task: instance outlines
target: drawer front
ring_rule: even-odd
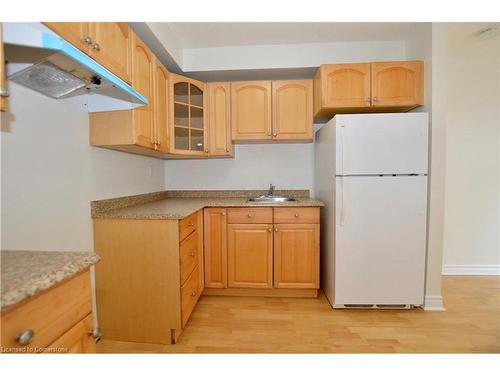
[[[197,212],[193,214],[179,221],[179,241],[182,241],[195,230],[197,229],[198,212]]]
[[[189,235],[180,245],[180,265],[181,285],[184,285],[187,279],[193,270],[198,264],[199,244],[199,240],[198,231],[196,230]]]
[[[274,223],[292,223],[303,223],[318,224],[320,221],[320,209],[317,207],[299,207],[295,208],[289,207],[281,207],[277,208],[274,208]]]
[[[266,224],[271,224],[273,221],[273,209],[269,207],[270,208],[230,208],[227,210],[228,222],[230,224],[261,223]]]
[[[50,290],[3,314],[1,318],[2,327],[1,338],[2,347],[22,347],[15,338],[21,333],[29,330],[34,331],[30,347],[46,347],[87,316],[92,311],[91,302],[90,275],[88,271]]]
[[[188,320],[196,304],[199,297],[199,276],[198,267],[195,268],[185,283],[181,288],[181,304],[182,326],[184,327]]]

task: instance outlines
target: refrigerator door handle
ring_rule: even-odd
[[[344,177],[340,177],[341,197],[341,202],[340,221],[340,226],[344,226],[345,224],[346,219],[346,215],[345,196]]]

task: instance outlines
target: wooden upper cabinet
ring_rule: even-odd
[[[205,83],[176,74],[170,74],[170,123],[171,127],[170,136],[170,152],[174,154],[192,156],[208,156],[206,116],[206,106]]]
[[[154,56],[147,46],[133,33],[132,66],[132,87],[148,99],[148,105],[138,107],[133,110],[134,118],[135,140],[135,144],[154,149],[155,149],[153,128],[154,124],[153,112],[154,106]]]
[[[231,82],[231,107],[232,129],[232,137],[233,141],[246,141],[272,139],[271,92],[271,81],[246,81],[242,82]]]
[[[396,62],[379,62],[371,64],[371,87],[372,105],[377,107],[406,106],[412,106],[423,105],[423,61],[398,61]]]
[[[370,64],[363,63],[357,64],[337,64],[325,65],[321,67],[321,73],[322,77],[321,84],[321,88],[323,95],[323,105],[327,107],[349,108],[352,107],[369,107],[371,102],[370,97]]]
[[[314,79],[314,120],[319,121],[330,120],[335,114],[342,113],[393,112],[404,112],[423,104],[423,61],[398,61],[394,62],[360,63],[356,64],[332,64],[322,65],[318,70]]]
[[[0,111],[5,113],[7,106],[7,102],[6,104],[8,93],[8,89],[6,83],[5,60],[4,53],[3,38],[2,29],[2,25],[0,22]]]
[[[274,288],[319,288],[319,258],[320,254],[319,241],[319,224],[275,224],[274,241]]]
[[[272,102],[273,106],[272,110],[273,118],[273,139],[278,140],[312,140],[313,116],[313,85],[312,80],[291,80],[287,81],[272,81]]]
[[[155,57],[154,62],[154,135],[156,150],[166,154],[169,150],[169,141],[170,143],[169,133],[169,72]]]
[[[232,156],[234,148],[232,144],[231,121],[231,101],[230,82],[207,83],[208,101],[208,124],[209,146],[209,156]]]
[[[132,58],[131,54],[132,44],[132,32],[130,28],[126,23],[120,22],[95,22],[90,24],[90,33],[92,40],[89,55],[120,78],[129,83],[131,82]]]
[[[89,23],[85,22],[45,22],[44,24],[61,37],[70,43],[77,48],[88,54],[89,52],[89,48],[93,41],[90,34]]]
[[[204,257],[205,279],[205,287],[210,288],[227,288],[227,212],[226,208],[206,208],[204,211]]]
[[[228,224],[228,287],[251,288],[272,288],[273,284],[272,276],[273,274],[273,259],[272,224]]]
[[[44,24],[57,34],[77,48],[85,53],[123,80],[130,84],[132,80],[131,76],[132,72],[132,36],[133,32],[127,24],[122,22],[96,22],[92,23],[82,22],[46,22]]]

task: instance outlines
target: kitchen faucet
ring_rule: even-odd
[[[274,192],[275,186],[272,184],[271,183],[268,191],[267,196],[272,196]]]

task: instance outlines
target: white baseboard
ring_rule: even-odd
[[[442,296],[438,295],[426,295],[424,299],[424,307],[423,307],[425,311],[446,311],[445,306],[444,308]]]
[[[500,265],[443,265],[442,275],[500,275]]]

